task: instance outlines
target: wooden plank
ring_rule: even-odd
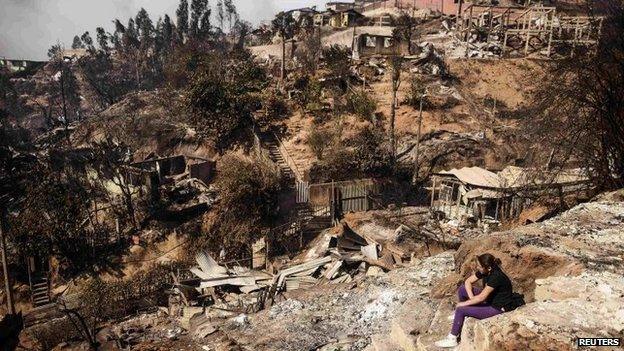
[[[297,277],[310,276],[317,272],[320,266],[316,267],[314,267],[308,270],[297,273],[290,275],[291,276]]]
[[[341,260],[338,261],[337,261],[325,272],[324,276],[328,279],[333,279],[336,275],[344,262]]]

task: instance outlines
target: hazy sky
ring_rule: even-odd
[[[145,8],[154,22],[166,13],[173,17],[180,0],[0,0],[0,57],[40,60],[47,59],[47,51],[50,46],[58,41],[70,48],[73,36],[89,30],[94,38],[96,27],[101,26],[109,31],[113,30],[112,19],[119,18],[125,24],[130,16],[135,16],[141,7]],[[317,6],[321,9],[326,1],[314,0],[234,0],[242,18],[255,24],[268,19],[281,10],[305,6]],[[209,0],[213,7],[217,0]]]

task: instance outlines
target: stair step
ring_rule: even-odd
[[[41,299],[33,300],[33,304],[36,306],[40,306],[44,304],[50,303],[50,299],[48,298],[44,299]]]

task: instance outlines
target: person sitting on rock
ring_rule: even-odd
[[[477,256],[477,271],[467,279],[463,285],[458,288],[458,292],[459,302],[456,306],[451,333],[445,338],[436,342],[435,345],[442,348],[450,348],[458,345],[458,337],[460,336],[465,317],[472,317],[480,320],[494,316],[514,309],[524,304],[522,295],[513,293],[512,288],[512,283],[506,274],[500,268],[501,260],[488,253],[481,255]],[[484,287],[482,290],[472,285],[482,278]]]

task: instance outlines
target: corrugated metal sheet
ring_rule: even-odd
[[[436,174],[443,176],[454,176],[461,182],[468,185],[479,188],[494,189],[534,188],[556,185],[563,185],[575,183],[581,183],[588,180],[588,177],[579,169],[552,172],[541,170],[536,170],[513,166],[509,166],[497,173],[492,172],[479,167],[467,167],[459,169],[452,169],[448,171],[442,171]],[[490,194],[484,197],[497,197],[497,194]]]
[[[456,177],[460,181],[467,184],[479,187],[490,188],[499,188],[501,185],[499,178],[496,174],[492,172],[479,167],[466,167],[459,169],[452,169],[449,171],[443,171],[438,174],[443,175],[452,175]]]

